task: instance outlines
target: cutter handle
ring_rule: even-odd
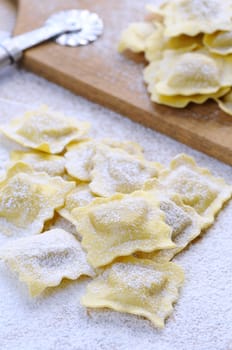
[[[44,25],[44,26],[29,32],[16,36],[12,38],[5,39],[0,45],[0,67],[2,67],[16,62],[22,57],[23,51],[39,44],[66,32],[69,29],[66,23],[59,23],[52,25]]]

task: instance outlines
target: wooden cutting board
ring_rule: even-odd
[[[18,14],[14,34],[19,34],[36,28],[42,25],[49,16],[57,11],[74,8],[79,9],[86,8],[98,13],[104,21],[105,27],[104,35],[94,44],[84,47],[75,48],[63,47],[51,42],[29,50],[24,54],[23,63],[26,68],[91,100],[110,108],[127,116],[135,121],[168,135],[196,149],[206,153],[232,165],[232,118],[220,111],[215,103],[210,101],[202,105],[193,105],[181,110],[158,105],[150,102],[145,86],[142,80],[142,70],[144,66],[144,58],[139,55],[123,56],[117,53],[117,45],[121,31],[131,22],[144,19],[146,0],[51,0],[18,0]]]

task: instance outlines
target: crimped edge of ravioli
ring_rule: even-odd
[[[222,97],[224,98],[220,99],[215,99],[220,109],[228,115],[232,116],[232,92],[230,89],[229,93]]]
[[[139,190],[134,192],[130,194],[125,194],[117,193],[112,196],[108,198],[97,198],[93,200],[90,204],[84,207],[77,208],[72,210],[71,214],[74,218],[73,224],[76,226],[77,233],[82,237],[82,245],[84,249],[87,253],[87,259],[90,264],[95,268],[100,268],[107,265],[112,263],[116,259],[120,257],[125,257],[130,255],[139,251],[148,252],[152,252],[156,250],[167,249],[175,248],[176,246],[171,237],[172,231],[170,226],[165,223],[165,219],[162,223],[167,227],[167,231],[164,238],[162,242],[157,243],[157,238],[154,242],[158,245],[155,249],[152,245],[148,248],[140,247],[137,248],[131,247],[124,248],[124,250],[117,254],[111,253],[110,257],[102,259],[96,261],[98,262],[93,262],[92,253],[90,258],[88,248],[86,245],[86,240],[84,236],[83,232],[86,228],[86,224],[81,223],[77,216],[82,217],[87,213],[88,216],[89,210],[93,209],[102,204],[112,203],[114,201],[121,200],[125,198],[130,198],[137,197],[143,195],[146,197],[150,197],[154,202],[155,200],[147,192]],[[164,218],[164,213],[157,207],[160,212],[162,218]],[[148,239],[152,242],[152,237]]]
[[[49,113],[47,106],[43,105],[38,110],[25,112],[23,116],[18,118],[12,119],[8,125],[0,126],[0,131],[10,139],[16,142],[25,147],[29,147],[29,148],[51,154],[58,154],[62,152],[66,147],[70,143],[74,141],[82,140],[85,134],[90,128],[90,123],[86,122],[80,122],[75,119],[71,117],[68,117],[67,120],[73,123],[73,124],[77,129],[76,133],[65,142],[60,142],[60,144],[51,145],[47,142],[37,143],[29,140],[29,139],[18,134],[17,131],[23,125],[24,121],[30,119],[30,117],[44,113]],[[51,114],[66,118],[65,116],[58,112],[53,112],[52,110]]]
[[[35,297],[42,293],[46,289],[51,287],[55,287],[59,286],[63,279],[67,279],[72,280],[76,280],[82,276],[86,276],[91,277],[95,276],[95,272],[89,264],[89,272],[85,271],[82,273],[75,273],[73,270],[72,273],[66,273],[61,277],[57,277],[51,281],[47,283],[34,279],[27,274],[27,273],[22,271],[18,266],[17,262],[11,257],[9,257],[9,253],[11,250],[12,244],[11,242],[6,244],[1,248],[0,253],[0,260],[4,261],[9,268],[14,272],[17,273],[19,281],[24,283],[27,285],[29,292],[32,297]],[[38,235],[24,238],[20,238],[13,242],[15,243],[26,240],[33,239],[34,237],[38,237],[42,238],[43,234],[49,234],[50,231],[62,231],[69,235],[75,240],[75,243],[79,244],[81,249],[81,246],[77,239],[75,239],[73,235],[66,231],[60,228],[56,228],[42,233]],[[85,254],[84,250],[82,254]],[[86,264],[87,266],[87,259]]]
[[[187,165],[194,171],[199,174],[204,176],[217,185],[218,185],[221,190],[218,194],[217,198],[216,198],[201,216],[205,220],[202,224],[202,229],[205,229],[212,225],[218,212],[220,211],[223,206],[232,196],[232,185],[228,185],[223,178],[219,177],[215,177],[207,168],[199,167],[196,162],[193,158],[183,153],[175,157],[171,162],[169,168],[164,170],[160,172],[159,179],[162,183],[162,179],[166,179],[172,172],[172,171],[183,165]]]
[[[153,325],[158,328],[163,328],[165,320],[172,314],[173,310],[173,304],[177,302],[179,295],[179,290],[183,285],[185,277],[183,269],[178,265],[174,263],[170,262],[166,262],[162,264],[156,263],[153,261],[146,259],[139,259],[132,257],[125,257],[116,260],[115,263],[130,263],[138,265],[145,265],[152,266],[158,270],[165,271],[166,266],[167,274],[173,278],[174,275],[175,277],[176,286],[171,288],[172,297],[169,304],[165,303],[166,310],[165,316],[162,318],[145,310],[140,307],[136,307],[127,303],[121,305],[122,303],[102,298],[97,298],[96,293],[91,293],[91,287],[98,283],[99,280],[103,279],[102,275],[99,275],[87,285],[87,290],[86,294],[82,297],[81,302],[82,305],[88,308],[98,309],[99,308],[108,308],[123,313],[127,313],[135,315],[144,317],[152,322]],[[115,264],[111,264],[101,271],[103,271],[108,269]],[[104,281],[105,283],[107,286],[107,281]]]
[[[226,33],[226,30],[225,32],[221,32],[209,34],[205,34],[203,37],[203,44],[207,47],[210,52],[215,53],[222,56],[231,54],[232,52],[232,46],[222,47],[214,45],[213,43],[215,36],[219,35],[222,33]],[[231,38],[231,42],[232,44],[232,40]],[[227,31],[230,32],[232,31]]]

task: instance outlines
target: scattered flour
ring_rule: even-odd
[[[173,314],[168,321],[164,330],[158,331],[147,321],[135,316],[108,311],[91,311],[90,316],[78,302],[85,291],[87,280],[69,282],[65,280],[60,288],[47,291],[44,296],[35,300],[30,299],[26,289],[2,266],[0,272],[0,350],[120,350],[210,350],[232,350],[232,281],[231,277],[232,265],[231,253],[232,237],[231,233],[232,219],[232,203],[229,203],[219,215],[213,227],[201,238],[175,260],[186,270],[186,281]],[[141,143],[148,158],[166,164],[178,153],[185,152],[195,157],[199,164],[210,169],[215,175],[223,177],[232,184],[231,167],[153,131],[134,123],[129,120],[90,102],[23,70],[8,69],[0,73],[1,88],[0,93],[0,122],[3,123],[20,114],[26,109],[31,109],[45,103],[53,108],[79,119],[90,121],[93,126],[92,135],[100,139],[105,137],[119,139],[126,139]],[[0,172],[5,166],[9,149],[17,147],[0,135]],[[13,15],[6,16],[0,5],[1,25],[6,22],[2,28],[7,30],[11,28]],[[125,0],[127,7],[133,6],[133,1]],[[8,239],[0,236],[0,244]],[[2,0],[5,4],[9,7],[7,0]]]

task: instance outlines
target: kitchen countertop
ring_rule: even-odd
[[[0,350],[34,350],[38,349],[49,350],[125,350],[129,349],[164,350],[232,350],[232,280],[231,276],[232,266],[232,203],[230,202],[217,217],[214,225],[183,253],[175,259],[184,269],[186,274],[186,281],[172,315],[168,320],[163,330],[157,330],[147,321],[135,316],[108,311],[91,311],[89,316],[79,302],[80,297],[84,292],[88,279],[73,282],[66,281],[58,288],[45,292],[43,296],[34,300],[29,297],[26,289],[4,266],[0,266]],[[199,164],[210,169],[215,175],[223,177],[232,184],[232,168],[216,160],[198,152],[167,137],[137,124],[115,113],[75,95],[64,89],[21,69],[13,67],[0,72],[0,122],[4,123],[26,110],[45,104],[66,114],[92,123],[92,135],[98,138],[107,137],[132,140],[141,143],[148,159],[161,162],[166,165],[178,153],[185,152],[195,157]],[[12,31],[15,15],[14,5],[6,0],[0,0],[0,30]],[[3,171],[10,149],[16,146],[0,135],[0,173]],[[4,243],[7,239],[1,236],[0,242]]]

